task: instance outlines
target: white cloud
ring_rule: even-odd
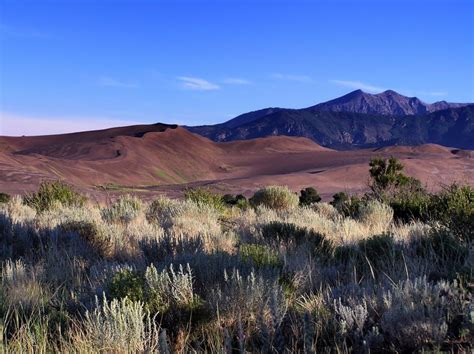
[[[436,97],[447,96],[448,93],[443,91],[416,91],[415,94],[427,96],[432,96]]]
[[[226,84],[243,85],[248,85],[252,84],[252,82],[246,79],[242,78],[228,77],[230,78],[225,78],[222,82]]]
[[[309,83],[313,82],[313,80],[310,76],[304,75],[295,75],[289,74],[275,73],[270,75],[270,77],[274,79],[292,81],[305,83]]]
[[[360,89],[364,91],[371,92],[379,92],[384,91],[387,89],[358,81],[338,80],[329,80],[331,83],[336,84],[340,86],[347,87],[355,89]]]
[[[214,90],[219,90],[220,86],[216,84],[210,82],[204,79],[193,77],[181,76],[177,78],[177,79],[181,81],[182,85],[183,88],[193,90],[207,91]]]
[[[107,87],[128,88],[137,88],[140,86],[136,83],[132,82],[127,82],[123,81],[113,78],[105,76],[102,77],[101,77],[96,81],[99,86]]]
[[[0,135],[14,136],[31,135],[42,135],[68,133],[109,128],[113,127],[144,124],[139,122],[115,119],[106,117],[80,117],[76,116],[60,117],[29,116],[13,114],[4,112],[0,112]]]

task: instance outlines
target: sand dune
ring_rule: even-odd
[[[335,151],[321,146],[306,138],[280,136],[223,143],[216,143],[180,127],[157,124],[117,128],[72,134],[32,137],[0,137],[0,191],[19,193],[35,189],[42,180],[62,179],[93,195],[100,196],[106,188],[115,192],[138,192],[151,197],[159,192],[178,196],[185,187],[196,185],[207,185],[221,191],[251,194],[256,189],[264,185],[275,184],[285,184],[296,190],[309,185],[315,186],[327,197],[337,191],[343,190],[357,192],[366,189],[368,177],[368,163],[371,157],[393,155],[401,159],[406,166],[407,173],[420,179],[431,188],[435,189],[454,181],[473,184],[474,166],[473,152],[453,149],[431,144],[414,147],[393,146],[375,150]]]

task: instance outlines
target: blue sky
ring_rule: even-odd
[[[0,134],[11,135],[50,133],[92,129],[114,125],[161,122],[195,125],[222,122],[244,112],[271,106],[300,108],[339,96],[358,88],[371,92],[393,89],[410,96],[416,96],[428,102],[439,100],[474,102],[474,0],[394,1],[229,1],[99,1],[46,1],[0,0]]]

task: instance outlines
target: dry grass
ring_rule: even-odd
[[[15,197],[0,210],[0,241],[1,279],[0,300],[5,352],[182,352],[197,351],[220,352],[234,350],[253,352],[308,352],[404,350],[468,349],[472,338],[472,291],[468,287],[472,277],[473,245],[444,244],[444,239],[436,239],[438,249],[432,246],[432,232],[438,230],[437,226],[414,222],[407,224],[394,222],[392,209],[374,200],[364,205],[356,219],[342,216],[330,205],[321,203],[307,207],[273,208],[264,205],[244,210],[236,208],[221,210],[207,204],[161,198],[150,205],[128,196],[104,208],[97,205],[63,207],[57,206],[40,213],[24,205],[19,197]],[[312,240],[295,241],[290,234],[284,245],[262,239],[262,229],[271,222],[292,224],[329,242],[332,248],[328,254],[321,254]],[[439,247],[446,247],[450,258],[439,252]]]

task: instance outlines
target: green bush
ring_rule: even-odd
[[[405,222],[408,222],[412,220],[428,221],[430,218],[432,206],[432,196],[422,188],[403,188],[392,195],[387,201],[394,211],[394,215],[395,219]]]
[[[250,200],[251,205],[255,206],[264,206],[271,209],[280,210],[285,210],[294,208],[298,206],[299,200],[298,196],[286,187],[280,186],[271,186],[264,188],[257,191]]]
[[[433,196],[432,205],[431,207],[434,219],[440,222],[444,227],[450,229],[454,237],[455,237],[467,244],[474,242],[474,189],[469,186],[461,186],[454,184],[437,194]]]
[[[347,217],[355,218],[359,213],[360,206],[363,204],[362,199],[355,195],[351,196],[344,192],[339,192],[333,195],[333,200],[329,203],[338,210],[339,213]]]
[[[193,201],[198,204],[205,204],[212,207],[217,210],[221,212],[225,210],[225,204],[222,196],[218,194],[213,192],[207,188],[199,187],[197,188],[190,188],[185,190],[184,195],[185,200]]]
[[[61,181],[55,181],[53,182],[42,182],[39,187],[38,191],[25,196],[23,200],[25,204],[35,209],[38,213],[49,210],[58,205],[69,207],[80,207],[85,204],[86,198],[82,195],[74,190],[67,184]]]
[[[439,278],[454,277],[464,264],[469,254],[469,248],[466,246],[448,230],[434,230],[426,236],[414,241],[414,248],[416,251],[417,256],[428,259],[430,259],[433,264],[437,264],[439,268],[444,274],[438,274]]]
[[[303,206],[305,206],[320,202],[321,198],[318,193],[316,189],[312,187],[308,187],[300,191],[299,204]]]
[[[6,193],[0,192],[0,203],[7,203],[11,200],[11,196],[10,195]]]
[[[127,298],[132,301],[144,301],[144,287],[145,283],[144,279],[138,272],[128,269],[121,269],[115,273],[108,286],[109,294],[112,299],[120,299]]]
[[[235,195],[235,196],[231,194],[225,194],[222,198],[225,205],[230,206],[234,206],[244,210],[250,207],[250,204],[246,197],[241,194]]]
[[[246,262],[250,262],[257,267],[263,267],[267,266],[274,267],[281,267],[282,263],[279,259],[277,254],[268,246],[256,244],[242,244],[239,249],[242,259]]]
[[[397,249],[394,240],[393,236],[389,234],[384,234],[380,235],[375,235],[369,238],[359,241],[358,245],[364,256],[370,263],[374,270],[383,269],[387,266],[393,266],[396,260],[400,259],[401,255],[401,251]]]

